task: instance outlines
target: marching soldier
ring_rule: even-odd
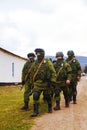
[[[72,79],[70,84],[69,87],[70,94],[69,95],[70,100],[72,100],[73,97],[73,104],[74,104],[78,103],[76,102],[77,90],[77,85],[79,80],[80,82],[81,74],[81,67],[79,62],[76,58],[74,53],[73,50],[69,50],[67,53],[68,57],[66,60],[70,65],[72,69],[71,76],[72,74]]]
[[[45,94],[48,106],[48,113],[51,113],[52,111],[52,103],[51,96],[51,92],[49,88],[50,86],[55,87],[56,83],[55,84],[56,80],[56,73],[52,63],[50,60],[51,59],[46,59],[45,56],[45,51],[43,49],[39,48],[38,48],[36,49],[35,50],[35,51],[37,58],[35,61],[34,66],[32,69],[30,76],[30,82],[34,85],[33,94],[33,105],[34,109],[32,115],[31,113],[31,117],[37,116],[39,113],[39,102],[40,96],[42,91],[45,91]]]
[[[28,55],[27,53],[28,60],[24,65],[23,69],[22,70],[22,85],[25,85],[24,100],[24,106],[20,109],[23,110],[28,110],[29,108],[28,103],[29,105],[29,99],[30,101],[29,96],[29,92],[30,92],[32,88],[31,87],[30,80],[29,76],[30,78],[30,74],[32,67],[33,63],[35,60],[34,61],[35,55],[34,53],[29,53]]]
[[[55,95],[56,105],[54,108],[54,110],[60,110],[60,100],[61,96],[60,98],[60,92],[63,91],[63,93],[65,101],[65,107],[69,107],[69,90],[68,85],[70,84],[71,78],[71,68],[69,64],[65,61],[63,57],[64,57],[63,52],[57,52],[56,55],[57,60],[54,64],[54,67],[56,71],[57,77],[56,81],[57,85],[54,92]]]

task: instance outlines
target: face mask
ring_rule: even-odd
[[[31,63],[32,62],[34,61],[34,60],[33,56],[32,58],[29,59]]]
[[[73,59],[72,58],[71,54],[70,56],[68,56],[69,59]]]
[[[44,58],[44,53],[40,53],[39,56],[37,53],[37,60],[40,61]]]

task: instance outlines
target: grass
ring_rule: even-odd
[[[24,88],[21,92],[20,90],[20,86],[11,86],[1,87],[0,85],[0,130],[30,130],[30,129],[34,123],[34,119],[39,117],[31,118],[33,117],[30,117],[30,115],[33,111],[33,105],[32,96],[30,97],[30,101],[29,106],[30,104],[30,110],[28,111],[21,111],[20,108],[24,105],[23,100],[23,98]],[[40,117],[43,113],[47,112],[47,104],[44,104],[41,96],[40,104],[41,102],[40,109],[40,115],[39,115]]]

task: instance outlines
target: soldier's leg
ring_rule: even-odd
[[[77,94],[77,86],[74,86],[73,89],[73,104],[77,104],[76,98]]]
[[[30,101],[29,96],[29,92],[30,90],[28,85],[25,85],[24,98],[24,106],[20,109],[23,110],[28,110],[29,108],[29,104],[28,106],[29,103],[29,99]]]
[[[52,113],[52,96],[51,93],[52,95],[51,90],[47,91],[49,90],[45,90],[46,102],[47,100],[48,108],[48,113]]]
[[[65,107],[69,107],[69,90],[68,86],[64,86],[63,92],[65,100]]]
[[[45,104],[47,102],[46,95],[46,91],[44,89],[43,94],[43,100]]]
[[[72,88],[72,84],[71,84],[67,87],[69,87],[69,102],[72,101],[73,92]]]
[[[51,97],[51,101],[52,100],[54,93],[54,91],[49,89],[49,88],[43,91],[43,99],[46,104],[47,100],[47,95],[48,93]]]
[[[32,115],[31,113],[31,117],[34,117],[38,115],[39,114],[38,109],[39,111],[39,101],[41,92],[39,91],[35,91],[33,94],[33,98],[34,104],[33,105],[34,109]]]
[[[60,110],[60,94],[61,90],[57,89],[54,91],[55,95],[56,105],[54,108],[54,110]]]
[[[51,98],[53,98],[54,94],[54,90],[51,90]]]

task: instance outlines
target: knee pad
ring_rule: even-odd
[[[33,98],[34,100],[38,100],[40,95],[39,92],[34,92],[33,94]]]

